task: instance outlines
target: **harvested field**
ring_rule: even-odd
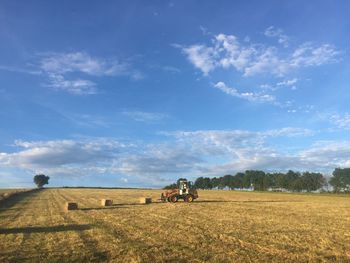
[[[156,190],[62,189],[48,189],[35,192],[23,193],[0,205],[0,262],[140,262],[330,262],[350,262],[350,198],[345,196],[288,194],[278,193],[257,193],[226,191],[199,191],[200,198],[191,204],[180,202],[175,204],[156,202],[161,191]],[[79,210],[65,212],[63,204],[71,199],[79,204]],[[101,207],[100,200],[106,196],[110,197],[114,204],[108,207]],[[139,198],[145,196],[152,197],[153,203],[146,205],[139,204]]]
[[[33,191],[35,189],[0,189],[0,201],[5,201],[3,200],[7,199],[12,196],[20,193],[29,191]]]
[[[0,195],[6,193],[18,192],[26,190],[27,189],[0,189]]]

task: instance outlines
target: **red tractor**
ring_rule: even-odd
[[[179,183],[179,187],[178,189],[174,189],[168,190],[162,193],[160,199],[164,202],[170,202],[174,203],[178,201],[179,199],[183,199],[186,202],[190,203],[194,201],[194,200],[198,198],[198,194],[197,190],[193,188],[192,183],[187,181],[188,180],[180,180]]]

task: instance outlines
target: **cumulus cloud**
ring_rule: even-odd
[[[100,139],[96,140],[82,141],[66,140],[44,141],[23,141],[19,140],[15,142],[15,146],[23,149],[14,153],[2,153],[0,156],[0,162],[12,166],[31,168],[35,169],[35,168],[40,167],[44,168],[55,167],[65,165],[73,165],[77,164],[82,165],[91,163],[95,164],[101,161],[107,161],[113,158],[127,147],[125,144],[116,141],[104,139]]]
[[[289,137],[289,141],[296,140],[301,136],[313,136],[314,132],[306,129],[290,127],[257,132],[244,130],[211,130],[179,131],[163,133],[165,140],[152,144],[146,144],[141,142],[133,143],[112,139],[102,138],[79,140],[25,141],[16,141],[14,145],[14,151],[0,153],[0,167],[7,169],[12,167],[32,172],[43,172],[55,177],[63,176],[114,175],[132,180],[145,180],[148,185],[159,186],[166,181],[172,180],[180,176],[216,176],[251,169],[261,169],[267,171],[284,171],[290,169],[330,172],[336,167],[344,167],[350,163],[350,141],[344,141],[340,142],[332,141],[317,142],[303,149],[297,150],[286,147],[282,151],[275,145],[271,139],[281,137]]]
[[[228,69],[233,68],[237,71],[242,73],[246,77],[253,76],[259,74],[271,74],[277,76],[284,76],[291,71],[301,68],[318,66],[338,61],[339,51],[333,46],[329,44],[324,44],[318,45],[310,43],[304,43],[296,48],[292,49],[288,49],[288,52],[279,50],[276,46],[267,46],[263,44],[256,44],[249,42],[245,42],[241,43],[236,36],[223,34],[222,33],[215,36],[211,41],[211,45],[197,44],[181,47],[183,52],[194,66],[199,69],[206,75],[218,68]],[[279,42],[285,45],[288,41],[280,31],[275,31],[271,28],[265,32],[265,35],[279,37]]]
[[[302,136],[313,136],[315,133],[311,130],[300,128],[287,127],[280,129],[270,130],[262,132],[242,131],[238,130],[222,131],[215,130],[211,131],[177,132],[172,135],[177,138],[178,142],[189,145],[190,149],[188,152],[196,153],[204,158],[209,156],[217,161],[213,163],[202,163],[198,170],[199,173],[210,175],[220,175],[231,172],[243,171],[247,169],[261,169],[267,171],[284,171],[290,169],[319,171],[328,173],[336,167],[343,167],[350,162],[350,142],[329,142],[315,143],[309,146],[307,150],[294,151],[285,149],[284,151],[280,151],[272,144],[268,142],[270,138],[281,137],[287,137],[294,138]],[[218,164],[217,160],[221,160]]]
[[[216,54],[217,53],[215,49],[216,48],[209,47],[202,45],[191,45],[193,46],[183,48],[183,52],[187,55],[189,60],[193,65],[201,70],[204,74],[204,75],[208,75],[209,72],[213,70],[217,67]]]

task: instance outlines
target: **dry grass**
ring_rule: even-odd
[[[192,204],[181,202],[175,204],[155,202],[146,206],[139,203],[139,197],[148,196],[155,200],[159,198],[160,191],[156,190],[52,189],[51,189],[25,194],[0,206],[0,262],[161,262],[350,262],[350,198],[327,195],[305,195],[274,193],[253,193],[226,191],[199,191],[200,198]],[[62,203],[73,199],[79,203],[79,210],[65,212]],[[114,200],[114,205],[109,207],[101,207],[99,200],[106,196]]]

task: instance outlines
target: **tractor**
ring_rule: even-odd
[[[198,198],[198,194],[197,190],[193,188],[193,183],[186,180],[180,180],[178,184],[178,189],[174,189],[168,190],[162,193],[161,196],[161,201],[165,202],[169,202],[176,203],[179,199],[183,199],[186,202],[190,203],[194,201],[194,200]]]

